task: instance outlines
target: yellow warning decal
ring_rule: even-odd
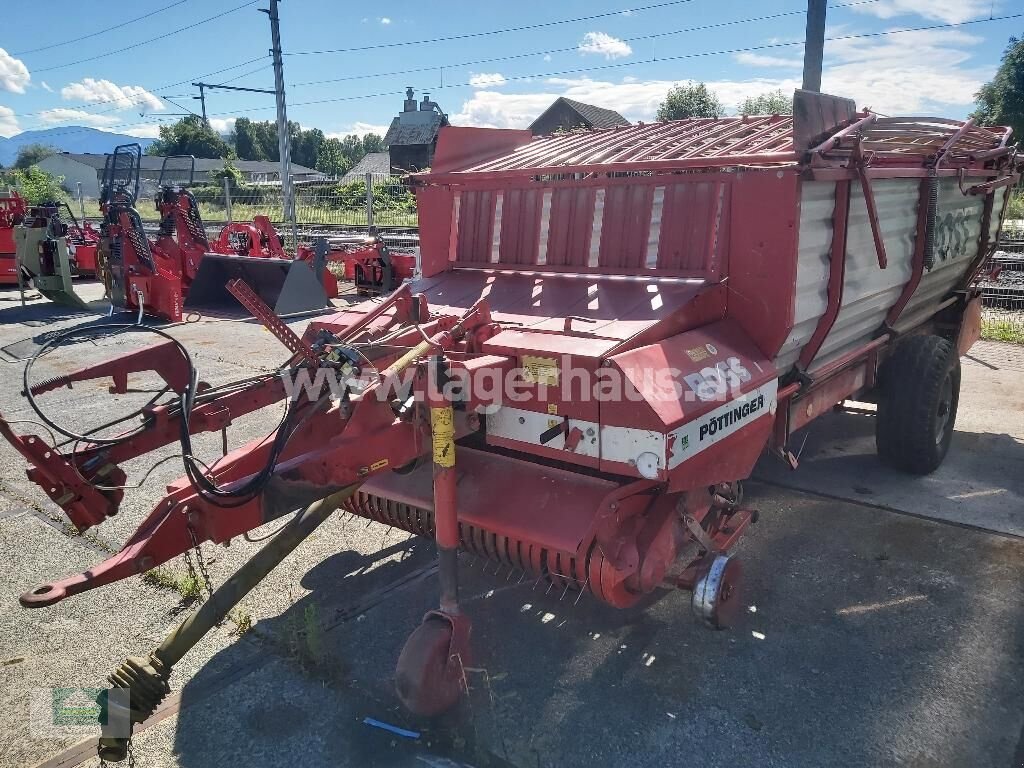
[[[558,415],[558,403],[551,403],[547,405],[547,413],[551,415]]]
[[[389,460],[385,458],[375,462],[370,465],[370,471],[375,471],[381,469],[385,467],[389,464]]]
[[[685,350],[692,362],[699,362],[709,357],[709,352],[704,345]]]
[[[522,360],[522,365],[525,380],[532,383],[542,384],[548,386],[557,386],[559,382],[560,372],[557,358],[528,355],[523,355]]]
[[[453,410],[451,406],[439,408],[431,408],[431,417],[433,458],[434,463],[441,467],[452,468],[455,464],[454,425]]]

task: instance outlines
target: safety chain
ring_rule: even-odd
[[[213,593],[212,581],[206,567],[199,542],[194,529],[190,522],[187,527],[193,546],[193,551],[197,562],[193,564],[192,553],[188,551],[184,552],[186,564],[190,577],[199,582],[200,576],[208,596],[212,597]]]

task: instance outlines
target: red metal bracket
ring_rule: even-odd
[[[259,296],[240,278],[235,278],[227,283],[227,290],[247,309],[290,351],[312,365],[316,365],[320,362],[310,346],[289,328]]]

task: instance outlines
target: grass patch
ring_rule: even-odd
[[[164,568],[156,567],[143,574],[143,580],[148,583],[159,588],[171,590],[180,594],[183,599],[190,601],[198,599],[201,595],[201,586],[199,580],[191,575],[181,575]]]
[[[1024,344],[1024,316],[1014,322],[1007,320],[982,318],[981,338],[987,340]]]
[[[234,628],[231,633],[232,634],[239,637],[251,630],[253,623],[252,615],[244,609],[239,607],[231,611],[228,617],[234,624]]]

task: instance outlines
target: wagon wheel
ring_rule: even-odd
[[[692,607],[695,614],[701,618],[708,627],[715,629],[726,629],[734,624],[741,610],[740,589],[742,581],[742,567],[738,558],[723,554],[717,554],[706,572],[694,586],[692,597]]]

